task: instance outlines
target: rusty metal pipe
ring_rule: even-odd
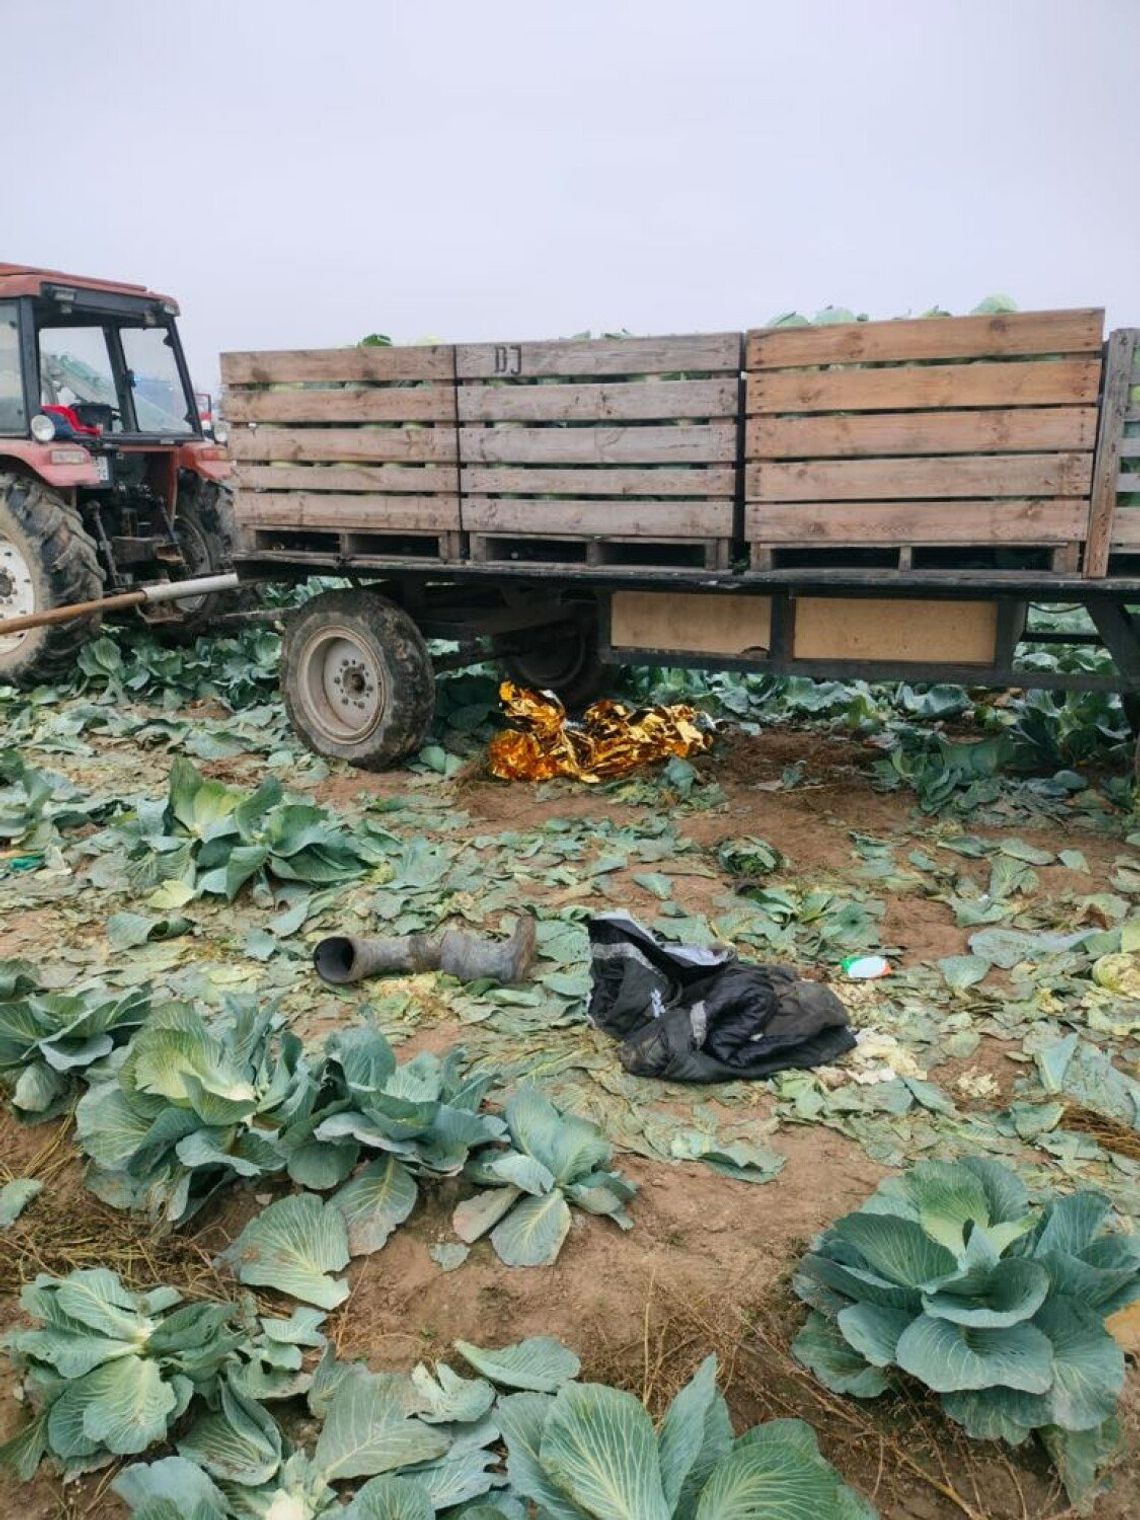
[[[122,610],[149,603],[187,600],[199,596],[234,590],[240,585],[237,573],[229,572],[224,574],[176,581],[166,581],[82,603],[9,618],[0,618],[0,637],[40,627],[60,624],[93,614]]]

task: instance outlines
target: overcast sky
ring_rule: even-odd
[[[939,305],[964,312],[989,292],[1008,292],[1023,307],[1106,304],[1112,325],[1140,324],[1140,94],[1140,0],[176,0],[0,0],[4,163],[0,175],[0,258],[143,282],[178,296],[196,382],[213,386],[219,349],[341,345],[377,329],[402,340],[548,337],[625,327],[639,333],[734,329],[833,303],[885,317]]]

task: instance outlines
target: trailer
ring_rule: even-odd
[[[386,766],[419,747],[432,720],[435,672],[491,655],[516,682],[554,690],[572,707],[600,694],[613,665],[651,663],[837,678],[1118,691],[1133,721],[1140,712],[1140,552],[1140,362],[1135,329],[1104,334],[1104,311],[1085,309],[758,329],[720,334],[223,354],[222,371],[237,483],[238,573],[244,577],[344,576],[351,586],[317,594],[288,619],[281,682],[291,722],[314,751],[372,769]],[[1030,606],[1086,608],[1091,629],[1052,640],[1103,645],[1111,672],[1034,670],[1017,663]],[[433,659],[428,640],[459,646]]]

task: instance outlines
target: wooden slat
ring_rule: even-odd
[[[267,461],[273,460],[346,462],[351,461],[454,461],[457,456],[456,430],[450,427],[305,428],[297,429],[259,427],[255,429],[239,428],[232,434],[229,447],[236,460]]]
[[[924,360],[1024,354],[1066,354],[1098,350],[1101,346],[1104,314],[1101,308],[945,318],[928,318],[752,331],[747,335],[747,369],[810,365]]]
[[[919,409],[947,407],[1022,406],[1095,403],[1099,392],[1100,359],[1088,359],[935,365],[917,368],[751,373],[747,380],[746,408],[750,414]]]
[[[224,414],[230,423],[260,422],[292,423],[453,421],[455,403],[453,387],[432,384],[419,386],[392,386],[363,389],[247,390],[239,388],[227,391],[224,401]]]
[[[1120,451],[1124,420],[1129,408],[1130,377],[1137,348],[1138,331],[1130,328],[1116,330],[1111,334],[1107,348],[1105,378],[1088,520],[1084,572],[1085,578],[1101,578],[1107,571],[1110,545],[1113,537],[1113,520],[1120,468]]]
[[[1124,437],[1121,442],[1120,453],[1122,458],[1131,458],[1140,457],[1140,436],[1135,437]]]
[[[748,505],[745,514],[746,537],[752,543],[832,546],[878,544],[909,545],[1048,544],[1080,540],[1084,533],[1088,504],[1082,499],[945,502],[903,501],[840,504],[817,502],[789,505]]]
[[[732,422],[716,422],[707,424],[662,426],[599,426],[530,428],[520,427],[465,427],[460,430],[460,456],[461,462],[605,465],[630,463],[651,464],[691,463],[702,464],[736,459],[736,428]]]
[[[573,421],[650,420],[672,417],[710,418],[735,416],[738,402],[738,381],[734,378],[724,380],[654,381],[607,384],[543,384],[539,385],[463,384],[458,391],[458,408],[460,421]]]
[[[353,347],[314,350],[234,352],[221,354],[221,372],[224,387],[297,382],[373,382],[404,380],[452,380],[454,375],[454,351],[451,345]]]
[[[694,500],[659,502],[608,500],[518,501],[466,495],[461,503],[462,526],[466,531],[541,536],[552,532],[564,535],[642,535],[649,537],[731,537],[733,525],[731,504]]]
[[[1140,492],[1140,473],[1121,473],[1116,479],[1116,492],[1121,495],[1134,494]]]
[[[1140,510],[1133,507],[1125,507],[1117,509],[1112,525],[1112,535],[1111,540],[1113,547],[1128,548],[1130,549],[1140,547]]]
[[[731,467],[684,468],[576,469],[517,468],[463,465],[461,472],[461,488],[464,494],[516,494],[619,497],[641,496],[732,497],[735,492],[735,469]]]
[[[331,494],[239,492],[236,498],[236,517],[242,529],[263,528],[322,529],[383,532],[410,531],[440,532],[460,529],[459,498],[440,495],[419,497],[353,494],[340,496]]]
[[[456,373],[460,379],[515,378],[523,380],[551,376],[572,377],[598,375],[644,375],[653,373],[739,371],[741,334],[733,333],[619,339],[569,340],[496,344],[490,343],[459,345],[456,349]]]
[[[882,500],[896,498],[958,498],[1000,496],[1073,496],[1088,492],[1092,470],[1092,454],[1060,453],[1027,455],[990,455],[751,464],[746,471],[747,500],[798,502]]]
[[[434,493],[458,494],[458,468],[454,465],[381,465],[373,466],[303,465],[262,465],[245,463],[237,466],[238,487],[245,490],[343,492],[362,491],[376,493],[401,492],[422,495]]]
[[[986,411],[943,411],[790,418],[760,417],[749,419],[746,432],[746,454],[749,459],[804,458],[1026,451],[1049,449],[1091,449],[1095,439],[1097,413],[1095,407],[1075,408],[1017,408]]]

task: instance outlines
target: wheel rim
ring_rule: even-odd
[[[332,625],[315,632],[304,644],[298,661],[299,695],[309,729],[326,740],[341,744],[356,744],[368,738],[378,727],[388,703],[388,689],[385,674],[375,654],[366,641],[344,625]]]
[[[36,609],[35,589],[30,565],[21,551],[12,540],[0,533],[0,629],[3,619],[34,613]],[[31,630],[0,636],[0,655],[7,655],[15,652]]]

